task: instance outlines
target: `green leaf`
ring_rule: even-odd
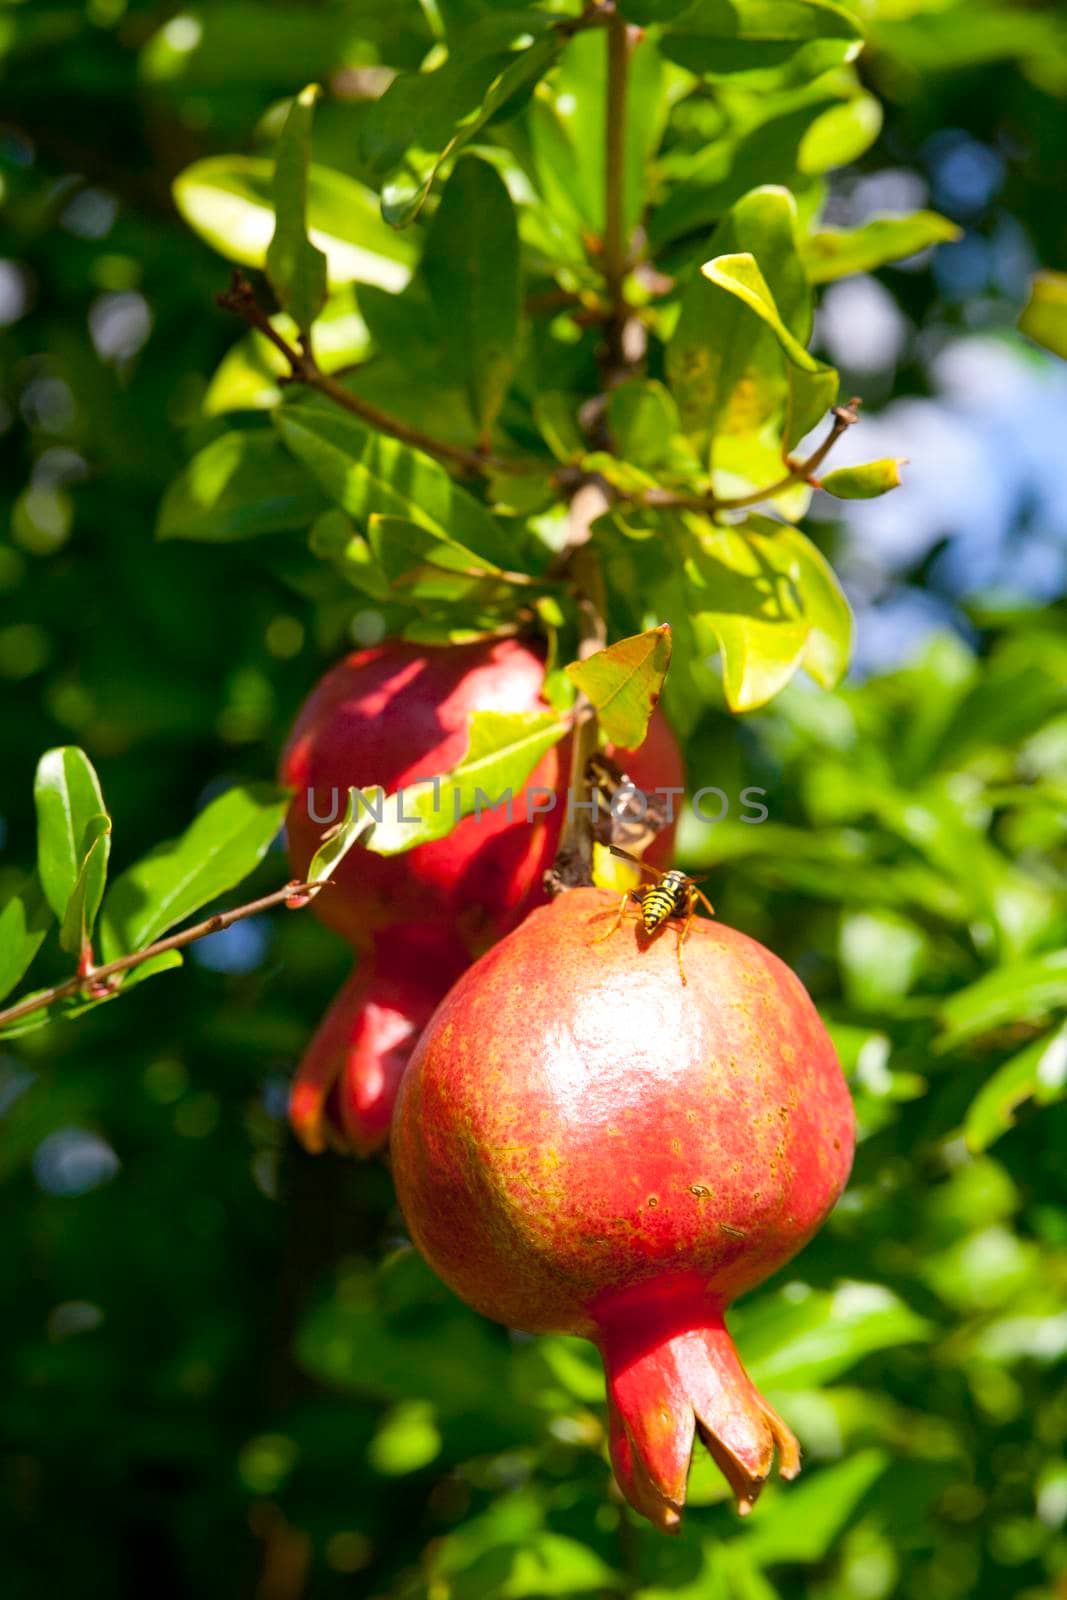
[[[1054,271],[1041,271],[1032,278],[1029,298],[1019,320],[1019,327],[1022,332],[1055,354],[1067,359],[1067,273]]]
[[[37,818],[37,862],[39,878],[49,905],[57,918],[62,920],[82,867],[85,833],[90,821],[105,811],[99,780],[87,755],[79,747],[67,746],[50,749],[40,759],[35,776],[34,793]]]
[[[41,887],[39,878],[36,873],[6,901],[0,913],[0,998],[9,993],[22,978],[30,966],[51,925],[52,913]]]
[[[362,125],[362,153],[371,172],[382,182],[381,213],[392,226],[402,228],[415,219],[442,163],[469,142],[490,118],[535,84],[554,65],[565,40],[543,13],[523,12],[515,21],[492,19],[484,31],[472,30],[464,36],[463,49],[430,72],[399,74]],[[541,35],[513,49],[514,38],[528,40],[532,33]]]
[[[286,445],[310,470],[327,494],[360,524],[366,525],[374,513],[411,520],[461,543],[488,560],[507,565],[507,538],[488,511],[455,483],[438,462],[399,441],[375,432],[336,408],[299,397],[273,413],[273,420]]]
[[[623,0],[619,7],[620,12],[629,21],[640,26],[671,21],[682,13],[692,8],[694,0]]]
[[[964,1121],[964,1131],[968,1146],[975,1153],[983,1151],[1015,1124],[1015,1112],[1026,1100],[1034,1099],[1040,1104],[1049,1104],[1062,1098],[1067,1089],[1067,1023],[1053,1032],[1029,1044],[997,1069],[970,1103]]]
[[[877,1284],[846,1282],[832,1292],[809,1290],[794,1296],[781,1291],[743,1302],[731,1313],[731,1326],[748,1374],[759,1389],[789,1390],[824,1386],[871,1352],[931,1338],[932,1328],[888,1289]]]
[[[698,0],[667,26],[661,47],[665,55],[691,72],[724,75],[792,64],[801,52],[807,52],[806,72],[815,75],[855,57],[862,43],[862,31],[856,19],[826,0]],[[821,47],[812,52],[813,43]]]
[[[876,498],[890,491],[901,484],[900,466],[905,464],[905,458],[886,458],[860,465],[835,469],[819,478],[819,486],[834,497],[846,500],[859,500]]]
[[[331,289],[355,281],[373,284],[396,294],[410,281],[415,254],[412,242],[395,234],[381,219],[376,194],[345,174],[314,164],[308,171],[307,202],[308,239],[326,255],[328,280]],[[178,175],[173,187],[175,202],[184,219],[208,244],[227,259],[253,268],[263,268],[274,231],[274,163],[270,158],[230,155],[205,158]]]
[[[327,266],[325,253],[310,243],[307,230],[307,196],[313,110],[320,89],[311,84],[292,100],[278,143],[272,193],[277,224],[266,254],[266,273],[281,308],[290,314],[301,336],[306,337],[327,300]]]
[[[932,211],[919,211],[906,216],[874,218],[854,230],[820,229],[800,240],[799,251],[811,283],[824,283],[855,273],[872,271],[889,262],[908,257],[938,243],[958,240],[963,230],[947,219]]]
[[[770,327],[786,356],[795,365],[812,374],[819,370],[819,363],[794,336],[783,321],[773,296],[754,257],[748,251],[736,254],[719,256],[705,263],[701,270],[709,281],[737,297]]]
[[[689,516],[685,520],[689,535],[685,571],[689,587],[688,605],[699,641],[709,652],[717,643],[722,655],[725,696],[731,710],[738,712],[754,709],[772,699],[803,665],[823,687],[833,687],[846,671],[851,643],[851,612],[831,570],[817,549],[797,530],[764,518],[751,518],[741,528],[716,527]]]
[[[272,432],[230,430],[199,451],[167,489],[160,508],[156,532],[159,539],[185,539],[209,542],[232,542],[283,531],[307,528],[328,503],[307,470],[289,454]]]
[[[461,818],[504,806],[513,816],[521,816],[523,786],[545,752],[567,735],[569,724],[552,713],[473,712],[470,719],[470,740],[466,755],[449,774],[413,785],[388,797],[367,843],[372,852],[385,855],[399,854],[431,840],[445,837]]]
[[[408,520],[374,514],[368,521],[368,543],[372,554],[391,585],[401,584],[427,566],[458,575],[485,577],[498,575],[501,569],[466,547],[443,536],[440,531]]]
[[[779,433],[789,400],[788,372],[801,370],[786,364],[776,331],[763,319],[770,307],[761,299],[759,320],[745,299],[723,289],[706,270],[692,277],[684,293],[678,323],[667,350],[668,377],[685,429],[698,452],[713,454],[712,465],[730,479],[713,484],[723,494],[760,486],[782,476],[782,448]],[[754,268],[789,342],[798,349],[810,337],[812,314],[811,292],[797,253],[795,235],[796,203],[786,189],[764,186],[739,199],[712,237],[713,264],[736,260],[740,251]],[[804,353],[805,377],[823,371],[818,364]]]
[[[839,939],[839,957],[846,994],[852,1006],[869,1013],[878,1013],[906,995],[921,972],[929,951],[927,938],[915,922],[892,911],[873,908],[868,910],[846,912],[842,915]]]
[[[1037,1023],[1042,1021],[1053,1011],[1067,1004],[1067,950],[1054,950],[1024,961],[1002,966],[951,995],[942,1005],[940,1015],[944,1030],[940,1040],[940,1049],[950,1050],[1005,1024],[1022,1021]]]
[[[90,818],[85,827],[81,848],[81,864],[77,879],[68,901],[60,932],[60,944],[65,951],[78,956],[90,945],[97,914],[103,897],[110,849],[111,819],[103,812]]]
[[[744,1544],[747,1555],[760,1566],[786,1562],[811,1564],[825,1560],[838,1546],[838,1541],[863,1500],[891,1464],[888,1452],[867,1448],[832,1466],[821,1466],[794,1489],[776,1498],[773,1515],[757,1522],[746,1534]]]
[[[668,623],[638,635],[621,640],[580,661],[568,664],[565,669],[568,675],[596,708],[601,727],[608,741],[624,749],[636,749],[644,742],[649,720],[659,700],[670,663],[673,636]]]
[[[881,131],[883,116],[881,104],[871,95],[861,94],[825,111],[809,126],[800,142],[797,158],[798,169],[806,175],[818,174],[845,166],[859,158],[875,141]]]
[[[450,366],[464,382],[479,435],[486,440],[506,396],[514,372],[521,310],[519,244],[514,205],[496,169],[486,162],[470,157],[459,160],[446,184],[428,236],[421,269],[444,330]]]
[[[534,420],[544,440],[555,459],[564,464],[574,464],[582,457],[587,447],[577,419],[577,411],[581,401],[580,396],[560,391],[540,391],[534,396],[533,407]]]
[[[270,409],[280,403],[284,390],[279,380],[288,376],[291,368],[284,354],[261,333],[253,329],[231,347],[211,378],[202,406],[205,415],[213,416],[232,411]],[[369,332],[350,287],[333,294],[315,325],[314,355],[319,368],[328,373],[359,363],[368,355],[371,345]],[[271,326],[292,346],[298,339],[297,324],[283,312],[270,317]]]
[[[206,807],[179,838],[160,845],[113,882],[104,903],[101,927],[104,962],[143,948],[169,929],[242,881],[260,861],[282,825],[289,800],[288,792],[267,784],[235,785]]]
[[[344,816],[324,834],[322,842],[311,858],[305,877],[306,883],[324,883],[332,877],[337,867],[357,842],[369,833],[374,824],[373,811],[381,802],[385,791],[373,788],[359,789],[349,788]]]
[[[839,386],[839,376],[836,370],[822,365],[817,372],[810,373],[791,365],[787,375],[788,396],[782,442],[786,454],[791,453],[805,436],[812,430],[837,402]]]
[[[682,430],[678,409],[673,397],[663,384],[655,380],[631,379],[613,388],[608,397],[608,420],[618,453],[626,461],[644,468],[654,468],[661,465],[670,457],[672,440]]]

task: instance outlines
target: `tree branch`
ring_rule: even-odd
[[[88,989],[90,996],[102,998],[116,989],[108,980],[167,952],[181,948],[211,934],[222,931],[238,921],[269,909],[284,902],[292,909],[299,909],[309,903],[325,884],[294,881],[257,900],[215,915],[202,922],[156,942],[142,950],[90,969],[46,990],[41,991],[0,1012],[0,1029],[57,1001]]]
[[[791,464],[788,472],[773,484],[744,495],[729,497],[718,497],[711,494],[699,495],[686,495],[665,489],[652,489],[630,496],[620,495],[621,499],[651,508],[689,510],[711,513],[719,511],[743,509],[757,505],[799,483],[811,483],[818,488],[815,474],[842,435],[858,421],[859,398],[853,397],[846,406],[832,408],[833,422],[827,436],[805,461]]]
[[[216,296],[216,302],[223,309],[238,315],[247,325],[267,338],[289,363],[290,375],[282,381],[303,383],[375,428],[436,458],[459,467],[468,472],[525,475],[544,471],[544,463],[497,456],[436,439],[401,419],[392,416],[355,394],[319,367],[309,346],[295,347],[272,325],[268,316],[258,303],[253,286],[239,271],[234,271],[230,289]]]

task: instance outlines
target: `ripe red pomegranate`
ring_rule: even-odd
[[[281,780],[297,790],[286,821],[293,872],[302,877],[326,827],[342,813],[347,787],[379,784],[390,792],[450,770],[466,752],[472,711],[528,712],[547,709],[541,694],[544,672],[543,656],[527,644],[511,639],[437,648],[394,640],[348,656],[327,673],[300,711],[281,761]],[[523,794],[515,796],[512,822],[503,810],[466,818],[446,837],[391,858],[356,849],[343,860],[332,883],[315,898],[314,912],[358,949],[369,949],[377,928],[432,922],[455,929],[474,954],[514,925],[526,909],[541,898],[541,876],[553,860],[564,815],[569,748],[566,743],[549,751],[531,775]],[[651,789],[658,784],[682,786],[681,758],[666,720],[657,712],[641,750],[616,757],[639,785]],[[528,824],[526,794],[539,789],[558,795],[553,811],[539,811]],[[647,859],[665,864],[673,830],[666,830]]]
[[[386,1143],[399,1082],[418,1037],[439,1001],[469,963],[468,953],[449,929],[428,924],[385,929],[375,935],[373,951],[364,956],[325,1014],[298,1067],[290,1092],[289,1115],[293,1130],[309,1153],[318,1154],[328,1148],[369,1157]]]
[[[696,1430],[728,1480],[742,1512],[750,1510],[771,1468],[775,1447],[784,1478],[800,1470],[797,1441],[746,1376],[723,1319],[729,1302],[783,1265],[813,1236],[845,1185],[855,1136],[851,1102],[830,1041],[801,982],[773,954],[743,934],[707,920],[694,923],[685,948],[687,987],[682,986],[676,959],[677,921],[648,938],[629,921],[605,943],[592,944],[615,905],[604,891],[582,888],[537,911],[459,978],[424,1031],[404,1076],[394,1117],[392,1152],[398,1196],[415,1242],[445,1281],[480,1312],[516,1328],[579,1334],[597,1343],[606,1367],[612,1465],[631,1505],[665,1531],[678,1526]]]

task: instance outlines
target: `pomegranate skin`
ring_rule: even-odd
[[[328,1148],[366,1158],[385,1146],[400,1080],[419,1035],[443,995],[470,962],[466,950],[448,929],[424,925],[384,929],[375,936],[373,951],[363,957],[326,1012],[300,1061],[290,1092],[289,1119],[295,1133],[308,1152],[317,1155]]]
[[[280,780],[296,790],[287,818],[289,856],[295,876],[302,877],[328,823],[340,815],[348,787],[378,784],[390,792],[452,769],[467,751],[471,712],[533,712],[548,709],[541,695],[544,673],[543,656],[524,643],[511,639],[437,648],[394,640],[346,657],[326,674],[300,711],[280,762]],[[313,912],[357,949],[369,950],[376,930],[398,924],[435,923],[455,929],[473,955],[514,926],[526,910],[543,899],[541,880],[556,851],[565,811],[569,740],[548,751],[514,800],[512,822],[503,809],[464,819],[446,837],[391,858],[358,848],[342,860],[333,880],[314,900]],[[617,759],[640,787],[683,786],[682,758],[667,722],[658,711],[638,752],[617,752]],[[673,826],[656,838],[646,858],[656,865],[667,865],[673,841]],[[548,794],[532,795],[537,789],[558,796],[552,811],[544,809]],[[535,800],[527,823],[527,794]]]
[[[464,974],[428,1023],[405,1073],[394,1117],[392,1153],[398,1196],[414,1240],[444,1281],[484,1315],[531,1332],[566,1331],[593,1339],[606,1361],[613,1466],[630,1503],[666,1531],[678,1526],[696,1427],[729,1480],[742,1511],[751,1508],[777,1451],[783,1476],[799,1470],[797,1441],[748,1381],[725,1327],[728,1303],[787,1262],[815,1233],[845,1185],[855,1135],[851,1103],[832,1045],[802,984],[774,955],[741,933],[707,920],[694,922],[685,946],[686,988],[678,972],[676,921],[647,938],[630,919],[608,941],[591,942],[608,927],[616,897],[579,889],[540,909]]]

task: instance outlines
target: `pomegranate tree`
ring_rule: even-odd
[[[728,1479],[741,1512],[751,1509],[776,1455],[783,1477],[799,1471],[798,1442],[745,1374],[724,1321],[729,1303],[787,1262],[815,1233],[843,1188],[851,1165],[854,1133],[851,1101],[831,1043],[803,986],[783,963],[751,938],[714,922],[695,922],[686,946],[686,987],[677,969],[674,922],[650,939],[628,921],[609,941],[593,945],[615,902],[599,889],[577,889],[539,910],[461,976],[424,1031],[402,1081],[391,1145],[398,1195],[413,1238],[436,1271],[478,1311],[518,1329],[583,1335],[597,1344],[606,1367],[612,1461],[620,1486],[634,1507],[665,1531],[679,1524],[696,1432]]]

